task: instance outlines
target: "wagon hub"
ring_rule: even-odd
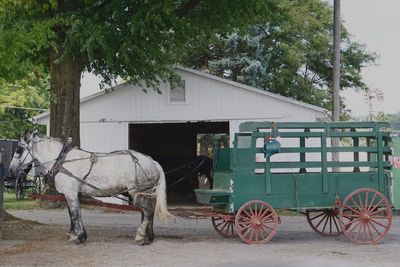
[[[251,221],[252,225],[255,226],[260,226],[261,224],[261,222],[259,218],[253,218]]]
[[[371,217],[369,213],[367,212],[365,212],[361,214],[361,218],[363,222],[368,222],[369,221]]]

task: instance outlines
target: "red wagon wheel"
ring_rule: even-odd
[[[220,216],[216,216],[212,217],[212,223],[214,228],[218,233],[224,237],[236,237],[237,235],[235,227],[235,219],[234,215],[224,215]]]
[[[269,241],[276,234],[278,222],[278,217],[273,207],[267,203],[263,201],[258,200],[254,200],[246,203],[240,208],[236,215],[235,221],[237,233],[242,240],[247,243],[252,244],[256,244],[265,243]]]
[[[386,235],[390,228],[392,220],[392,211],[390,203],[384,195],[375,189],[365,188],[360,188],[349,194],[344,200],[339,212],[339,217],[341,228],[348,239],[354,243],[359,244],[376,244]]]
[[[342,231],[340,227],[339,220],[339,210],[336,208],[329,208],[331,209],[308,210],[306,210],[306,214],[307,220],[312,229],[319,234],[323,236],[335,236],[340,235]]]

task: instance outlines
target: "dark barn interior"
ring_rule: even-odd
[[[171,123],[129,124],[129,148],[151,156],[155,160],[159,162],[163,168],[166,174],[167,189],[169,202],[187,203],[195,200],[193,189],[198,187],[198,181],[197,176],[199,171],[203,168],[212,168],[212,162],[205,161],[198,157],[197,148],[197,138],[198,134],[220,134],[222,133],[229,134],[229,122],[189,122],[185,123]]]

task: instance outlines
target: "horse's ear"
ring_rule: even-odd
[[[31,139],[35,137],[38,134],[37,131],[38,130],[28,129],[26,130],[25,131],[22,138],[23,138],[24,141],[27,142]]]

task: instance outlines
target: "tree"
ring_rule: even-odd
[[[48,108],[49,101],[48,82],[48,78],[43,78],[37,77],[32,73],[25,79],[21,80],[17,80],[13,83],[7,83],[4,79],[0,79],[0,138],[15,139],[19,138],[27,128],[32,128],[33,124],[30,120],[33,116]],[[44,131],[44,129],[40,129],[39,130]]]
[[[142,83],[148,87],[157,87],[158,83],[173,76],[171,66],[179,61],[179,57],[188,43],[198,36],[209,34],[217,30],[227,30],[235,26],[240,26],[248,20],[256,17],[257,12],[267,13],[265,7],[273,6],[274,0],[267,4],[263,1],[223,0],[219,1],[207,0],[185,0],[171,1],[149,0],[143,1],[119,0],[0,0],[0,75],[8,80],[24,77],[38,67],[50,71],[51,103],[50,107],[51,119],[50,131],[52,136],[64,138],[72,137],[74,144],[79,145],[79,99],[80,79],[82,71],[87,70],[102,76],[105,84],[110,84],[118,76],[131,83]],[[18,66],[17,71],[13,71],[13,66]]]
[[[314,0],[282,0],[275,7],[275,11],[259,19],[258,23],[246,28],[217,34],[209,39],[192,46],[183,61],[186,66],[202,69],[206,69],[210,73],[275,93],[294,98],[301,101],[331,109],[332,81],[332,56],[333,12],[332,8],[326,1]],[[366,51],[365,46],[352,40],[346,29],[342,25],[341,38],[341,89],[352,88],[359,90],[366,90],[367,86],[362,80],[361,71],[365,66],[375,63],[377,56],[373,53]]]

